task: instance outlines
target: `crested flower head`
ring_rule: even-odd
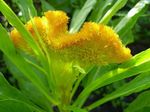
[[[105,25],[92,22],[86,22],[80,30],[79,32],[75,33],[69,33],[67,23],[68,23],[68,19],[67,14],[61,11],[47,11],[49,12],[45,12],[45,16],[41,17],[34,17],[32,20],[36,27],[43,41],[46,45],[49,50],[57,55],[65,61],[75,61],[80,63],[89,64],[103,65],[111,63],[120,63],[125,61],[131,58],[130,49],[126,48],[121,42],[118,35],[117,35],[113,29]],[[31,52],[30,48],[24,40],[16,29],[15,28],[12,32],[11,30],[11,36],[14,43],[16,47],[26,51],[27,52]],[[31,23],[31,19],[25,26],[28,31],[32,34],[33,38],[37,41],[37,38],[34,31],[32,21]]]

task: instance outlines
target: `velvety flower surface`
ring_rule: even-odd
[[[121,42],[118,35],[117,35],[113,29],[105,25],[99,24],[92,22],[86,22],[80,30],[79,32],[75,33],[69,33],[67,23],[68,23],[68,19],[67,14],[61,11],[47,11],[49,12],[45,12],[45,16],[41,17],[34,17],[31,22],[31,20],[25,24],[26,29],[30,32],[35,40],[36,41],[38,41],[36,34],[33,27],[33,22],[36,27],[42,39],[50,51],[53,52],[65,61],[75,61],[86,64],[90,64],[105,65],[111,63],[120,63],[125,61],[131,58],[131,56],[130,49],[126,48]],[[11,31],[11,36],[14,43],[16,47],[26,51],[27,52],[31,52],[31,49],[23,39],[22,37],[16,29],[15,29]]]

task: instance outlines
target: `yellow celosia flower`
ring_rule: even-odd
[[[68,21],[68,17],[67,17],[66,13],[65,13],[61,11],[49,11],[45,13],[45,16],[41,17],[34,17],[32,21],[33,21],[42,39],[46,45],[49,49],[50,50],[57,54],[65,61],[75,61],[86,64],[92,64],[103,65],[111,63],[120,63],[127,60],[131,58],[130,49],[126,48],[122,44],[120,40],[119,41],[119,37],[110,27],[92,22],[86,22],[78,33],[70,33],[69,34],[67,25]],[[13,41],[16,46],[17,47],[27,51],[28,52],[30,48],[24,40],[16,29],[15,29],[11,32],[11,36]],[[36,40],[37,39],[33,27],[31,20],[25,26],[29,32],[34,36],[32,37]]]

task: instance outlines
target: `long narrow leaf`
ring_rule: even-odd
[[[126,4],[128,0],[119,0],[113,5],[114,6],[107,11],[107,12],[99,22],[99,23],[106,24],[107,24],[114,14],[119,10]]]
[[[82,8],[79,13],[75,16],[73,17],[75,18],[72,18],[70,29],[70,32],[73,33],[78,31],[85,20],[87,16],[90,12],[94,6],[96,2],[96,0],[87,0]]]
[[[150,49],[147,50],[142,52],[143,53],[138,54],[132,58],[132,59],[118,66],[119,67],[105,74],[101,77],[97,79],[86,87],[81,93],[77,99],[74,104],[75,106],[79,106],[81,107],[91,92],[99,88],[109,84],[123,79],[129,77],[136,75],[140,73],[142,73],[150,70]]]
[[[124,44],[128,44],[127,42],[128,38],[129,38],[131,37],[126,37],[126,35],[132,28],[135,24],[137,20],[145,11],[148,7],[148,4],[150,4],[150,1],[146,0],[140,0],[128,13],[118,24],[115,28],[115,30],[119,35]]]
[[[12,43],[8,35],[6,30],[0,25],[0,34],[1,40],[2,40],[4,41],[0,41],[0,48],[4,53],[9,60],[25,75],[40,91],[44,94],[44,96],[48,98],[48,101],[49,99],[52,103],[57,104],[55,100],[48,95],[48,91],[41,81],[41,80],[38,76],[34,71],[30,65],[30,64],[27,63],[24,58],[20,56],[20,55],[15,52],[17,51],[15,51],[13,46],[9,46],[5,47],[4,46],[8,45],[12,45]],[[11,51],[11,53],[8,52]]]
[[[28,44],[32,49],[37,57],[37,60],[38,58],[40,62],[43,67],[47,68],[48,69],[45,69],[49,71],[47,58],[44,53],[42,48],[40,47],[39,43],[35,41],[32,37],[32,36],[26,29],[23,24],[19,19],[9,7],[3,0],[0,0],[0,10],[6,17],[11,24],[17,29],[24,39],[25,40],[26,40]]]
[[[14,4],[15,2],[19,7],[21,11],[23,18],[24,22],[27,22],[30,18],[28,10],[30,10],[30,11],[32,15],[33,16],[37,16],[37,13],[35,8],[33,4],[33,0],[13,0]]]
[[[0,11],[2,12],[9,22],[11,24],[19,31],[22,36],[32,49],[36,55],[40,56],[42,56],[40,57],[44,59],[42,53],[42,51],[36,42],[32,37],[32,36],[26,29],[23,24],[15,14],[3,0],[0,0]]]
[[[150,106],[150,98],[149,100],[150,96],[150,90],[146,90],[148,91],[143,92],[132,102],[131,102],[127,108],[127,110],[126,108],[124,112],[149,112]]]
[[[150,80],[149,82],[150,78],[150,72],[148,72],[140,75],[132,81],[124,85],[112,93],[108,95],[107,95],[103,98],[98,101],[95,102],[86,108],[89,110],[91,110],[106,102],[111,100],[122,96],[126,96],[133,93],[138,92],[142,90],[146,89],[150,87]]]
[[[38,107],[31,102],[30,102],[28,98],[26,97],[19,91],[15,88],[10,85],[9,84],[5,79],[2,73],[0,73],[0,94],[1,92],[0,97],[0,101],[5,100],[11,100],[20,101],[25,104],[29,104],[27,105],[31,107],[31,108],[36,110],[39,111]]]
[[[4,100],[0,100],[0,111],[3,112],[20,112],[18,111],[25,112],[43,112],[41,111],[40,111],[34,108],[28,104],[23,102],[19,100],[10,99],[6,99]]]
[[[114,0],[97,0],[97,2],[95,6],[94,5],[94,9],[91,14],[89,18],[89,20],[93,21],[94,22],[99,22],[105,12],[106,9],[112,5],[113,1]]]
[[[49,3],[45,0],[40,0],[42,5],[42,10],[43,12],[49,10],[54,10],[55,8]]]

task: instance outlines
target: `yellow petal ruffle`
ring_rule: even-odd
[[[100,24],[99,24],[92,22],[86,22],[78,33],[72,33],[72,34],[68,32],[68,25],[67,27],[68,19],[67,14],[61,11],[47,11],[49,12],[45,12],[45,16],[41,17],[34,17],[32,21],[35,25],[42,39],[48,48],[49,50],[53,51],[65,60],[73,61],[77,61],[81,63],[103,65],[111,63],[120,63],[125,61],[131,58],[131,56],[130,49],[126,48],[121,42],[118,35],[115,33],[113,29],[107,26]],[[16,47],[26,51],[30,51],[30,48],[24,40],[16,29],[15,29],[11,31],[11,37]],[[31,20],[25,25],[27,29],[32,35],[35,40],[37,40],[36,36]]]

